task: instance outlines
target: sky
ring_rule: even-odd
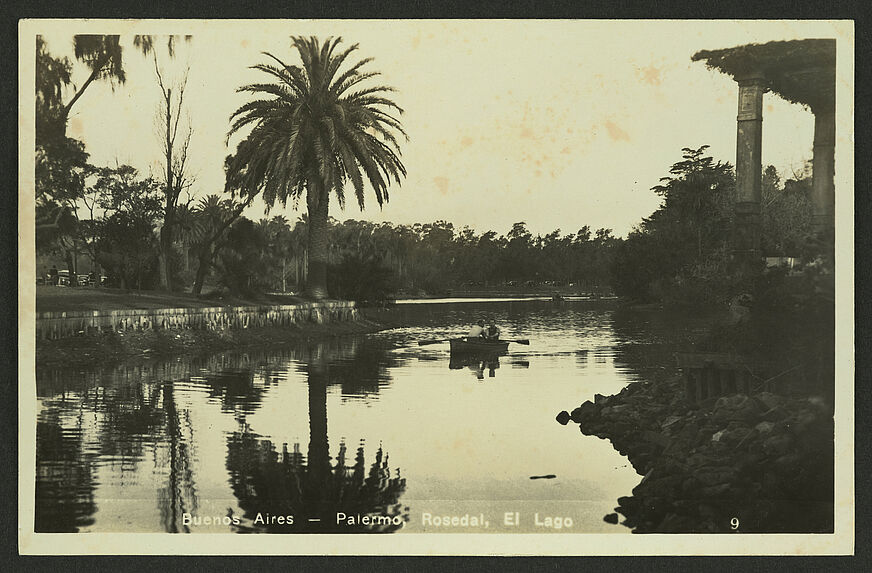
[[[716,160],[735,163],[737,86],[731,78],[690,60],[695,51],[778,40],[843,36],[838,24],[812,21],[629,21],[519,20],[471,21],[251,21],[46,21],[40,28],[53,55],[72,57],[72,35],[78,33],[121,33],[127,81],[122,85],[92,84],[72,110],[67,134],[84,141],[94,165],[131,164],[144,174],[161,172],[159,143],[154,121],[160,98],[152,59],[143,57],[132,45],[133,34],[193,34],[192,40],[179,46],[174,60],[157,51],[165,78],[179,78],[188,67],[187,109],[194,132],[189,153],[195,198],[224,191],[223,161],[239,139],[226,140],[230,114],[248,100],[238,87],[269,78],[249,66],[268,60],[261,52],[271,52],[289,64],[300,61],[290,43],[291,35],[342,36],[344,45],[359,43],[358,58],[374,57],[366,69],[381,71],[381,82],[397,89],[393,99],[405,110],[400,119],[410,139],[401,147],[408,174],[401,186],[390,186],[390,201],[380,209],[372,194],[363,213],[352,201],[342,212],[333,202],[331,216],[410,224],[446,220],[459,227],[503,233],[522,220],[534,234],[606,227],[621,237],[657,208],[660,199],[650,190],[681,157],[681,148],[705,145]],[[767,93],[764,99],[763,161],[788,177],[812,157],[814,116],[808,110]],[[303,212],[276,204],[269,213],[294,219]],[[245,214],[254,220],[265,216],[265,205],[258,201]],[[80,86],[88,76],[84,65],[76,63],[72,80]]]

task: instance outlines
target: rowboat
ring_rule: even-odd
[[[452,354],[495,354],[507,352],[509,341],[499,340],[492,341],[483,339],[471,338],[463,338],[450,339],[450,350]]]

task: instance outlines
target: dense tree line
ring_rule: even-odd
[[[669,173],[652,191],[663,199],[659,208],[639,224],[617,248],[613,266],[613,285],[619,295],[639,300],[696,303],[722,302],[735,292],[738,275],[732,267],[731,242],[733,204],[735,200],[735,176],[731,164],[718,162],[705,154],[707,145],[697,149],[683,148],[682,160],[672,166]],[[768,165],[763,174],[762,185],[760,250],[763,257],[798,257],[803,255],[811,233],[810,172],[808,167],[783,183],[774,167]]]
[[[329,217],[326,232],[326,257],[331,295],[352,298],[378,299],[397,291],[440,294],[456,289],[485,290],[503,287],[575,286],[579,290],[603,292],[609,289],[609,270],[613,251],[620,242],[607,228],[593,231],[587,226],[564,236],[559,230],[543,235],[533,235],[523,222],[516,223],[504,236],[488,230],[479,234],[467,227],[458,230],[449,222],[403,225],[349,219],[341,223]],[[240,214],[246,203],[211,194],[197,201],[190,200],[177,207],[171,266],[172,280],[182,289],[200,294],[204,288],[222,288],[237,292],[285,292],[302,290],[308,279],[309,221],[305,213],[296,222],[279,215],[254,221]],[[107,274],[113,287],[151,289],[160,287],[160,230],[163,219],[162,183],[127,166],[99,168],[86,164],[68,227],[41,246],[41,250],[65,256],[74,251]]]

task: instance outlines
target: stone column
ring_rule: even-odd
[[[762,179],[762,107],[765,82],[762,76],[755,75],[738,80],[737,152],[736,157],[736,202],[734,206],[733,250],[735,257],[749,262],[759,257],[761,214],[760,210]]]
[[[815,110],[815,118],[813,152],[813,172],[812,195],[813,222],[815,231],[825,231],[834,228],[834,158],[835,136],[835,114],[833,108],[821,110]]]

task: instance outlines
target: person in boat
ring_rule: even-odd
[[[484,320],[478,320],[476,324],[472,326],[470,330],[467,335],[467,340],[473,340],[485,337],[484,336],[485,330],[485,324]]]
[[[483,336],[485,340],[491,341],[495,341],[499,340],[500,333],[500,329],[495,324],[491,323],[484,330]]]

